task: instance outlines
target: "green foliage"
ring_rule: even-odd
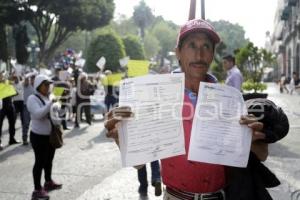
[[[17,24],[22,20],[27,19],[27,17],[24,11],[19,9],[19,6],[17,1],[7,0],[1,0],[0,5],[0,22],[6,25],[12,25]]]
[[[267,85],[264,83],[259,82],[255,82],[251,79],[248,80],[242,84],[242,89],[246,91],[255,91],[253,92],[261,91],[261,92],[267,89]]]
[[[112,19],[114,10],[114,4],[113,0],[57,0],[46,1],[42,0],[28,0],[26,1],[13,1],[18,3],[17,8],[25,13],[35,30],[40,50],[40,61],[44,61],[46,63],[51,60],[52,56],[57,48],[69,37],[71,36],[74,31],[80,30],[91,30],[109,23],[110,19]]]
[[[155,24],[154,24],[150,33],[154,35],[157,39],[159,42],[161,48],[159,53],[162,57],[166,57],[168,56],[168,52],[173,51],[174,51],[177,37],[177,32],[178,30],[173,27],[169,22],[163,21],[159,21]]]
[[[253,44],[253,43],[250,42],[242,48],[237,51],[235,56],[236,58],[236,62],[239,67],[242,71],[246,80],[245,85],[245,87],[243,84],[243,89],[246,90],[254,90],[254,92],[260,91],[264,90],[266,86],[260,82],[262,78],[263,73],[263,69],[266,67],[272,66],[272,65],[275,61],[275,56],[271,53],[262,48],[260,49]]]
[[[58,0],[57,4],[54,2],[50,8],[50,12],[54,13],[59,15],[59,19],[58,23],[62,26],[70,30],[75,30],[79,29],[88,30],[92,30],[98,27],[104,26],[108,24],[111,19],[112,19],[115,6],[112,0],[63,0],[65,1]]]
[[[139,38],[135,36],[131,35],[124,37],[123,39],[123,43],[124,43],[127,56],[131,57],[130,58],[130,59],[139,60],[143,60],[145,59],[145,55],[144,50]]]
[[[134,7],[133,19],[135,23],[140,29],[141,33],[141,37],[144,38],[145,34],[145,28],[153,22],[154,17],[150,8],[151,7],[148,7],[144,1],[145,0],[141,0],[139,4],[139,5]]]
[[[245,31],[243,27],[238,24],[233,24],[227,21],[223,20],[218,20],[220,21],[211,22],[211,23],[215,28],[217,32],[220,36],[223,42],[225,43],[226,47],[226,53],[229,54],[233,54],[235,49],[240,48],[244,46],[249,42],[247,41],[249,40],[245,39]]]
[[[5,27],[4,25],[0,23],[0,60],[5,61],[5,63],[8,59],[7,43]]]
[[[29,52],[28,54],[26,46],[29,44],[29,39],[27,34],[27,30],[26,26],[22,26],[20,25],[16,27],[15,26],[14,31],[15,46],[16,54],[16,58],[18,63],[22,64],[26,64],[27,61],[29,57]]]
[[[226,48],[226,44],[225,43],[221,41],[216,47],[215,52],[214,60],[210,67],[212,74],[216,76],[218,80],[224,80],[226,76],[224,75],[226,75],[223,68],[222,61],[222,56],[224,55],[223,51],[224,52]]]
[[[151,33],[147,33],[144,39],[144,44],[145,54],[147,59],[150,59],[154,57],[158,54],[160,49],[161,49],[160,43],[156,37],[152,34]]]
[[[222,57],[226,54],[233,54],[233,53],[235,49],[243,47],[248,41],[245,37],[245,33],[244,28],[237,24],[233,24],[229,22],[224,20],[219,20],[221,21],[211,21],[211,23],[215,28],[221,38],[221,43],[219,43],[216,47],[215,55],[214,60],[215,61],[211,67],[211,70],[214,75],[219,79],[217,80],[224,80],[226,76],[226,74],[223,68],[222,63]]]
[[[62,52],[64,52],[67,48],[71,48],[75,50],[76,52],[83,51],[83,57],[85,57],[86,52],[89,45],[90,39],[90,32],[86,31],[79,31],[75,32],[62,44],[56,49],[56,53],[55,54]]]
[[[110,25],[113,30],[115,30],[115,32],[122,36],[127,35],[138,35],[139,31],[139,29],[134,22],[133,18],[129,18],[129,20],[125,15],[121,15],[116,21],[112,21]]]
[[[125,48],[123,43],[120,37],[116,34],[112,32],[106,32],[108,33],[103,33],[98,35],[96,39],[93,40],[90,44],[87,54],[87,59],[86,68],[88,72],[95,72],[99,71],[99,68],[97,68],[96,64],[102,55],[106,58],[106,62],[105,69],[108,69],[114,72],[118,71],[120,68],[119,59],[125,57]]]

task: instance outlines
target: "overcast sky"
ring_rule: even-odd
[[[277,5],[277,0],[205,0],[206,8],[206,18],[215,21],[222,19],[229,21],[232,23],[237,23],[242,26],[243,26],[246,32],[246,37],[250,39],[256,45],[263,47],[265,42],[265,32],[268,31],[273,32],[274,20],[275,13]],[[188,0],[145,0],[146,4],[150,7],[155,15],[162,15],[166,20],[170,20],[179,25],[183,24],[188,18],[189,5],[190,1]],[[140,0],[115,0],[116,8],[116,16],[121,13],[127,15],[128,17],[132,16],[134,6],[138,5]],[[197,0],[197,8],[196,15],[200,17],[201,15],[200,6],[201,0]]]

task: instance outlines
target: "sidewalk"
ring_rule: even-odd
[[[124,168],[118,171],[114,175],[110,176],[105,179],[99,184],[88,190],[81,196],[76,200],[155,200],[162,199],[162,196],[156,198],[154,194],[154,189],[151,185],[149,181],[152,177],[149,177],[149,172],[151,175],[151,169],[147,164],[148,181],[150,185],[148,187],[148,197],[140,197],[137,191],[139,186],[137,176],[137,170],[133,168]]]

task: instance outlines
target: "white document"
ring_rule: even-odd
[[[216,164],[239,167],[246,167],[248,161],[252,136],[250,128],[245,125],[240,125],[239,122],[240,117],[247,114],[247,109],[242,96],[241,92],[234,88],[229,86],[218,84],[201,82],[200,84],[195,115],[193,121],[190,144],[189,151],[188,160]]]
[[[165,74],[161,75],[150,75],[139,77],[126,79],[120,82],[120,89],[119,106],[130,106],[134,113],[134,117],[128,120],[122,121],[119,130],[120,152],[121,150],[122,165],[125,167],[143,164],[156,160],[179,155],[185,154],[183,125],[182,122],[182,112],[184,93],[184,74]]]

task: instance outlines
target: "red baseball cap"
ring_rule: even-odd
[[[212,41],[216,44],[220,42],[220,38],[218,34],[216,32],[213,26],[206,21],[201,19],[194,19],[188,21],[182,26],[181,26],[179,34],[177,40],[177,44],[176,46],[178,47],[180,41],[186,36],[191,33],[198,32],[202,32],[207,34]]]

